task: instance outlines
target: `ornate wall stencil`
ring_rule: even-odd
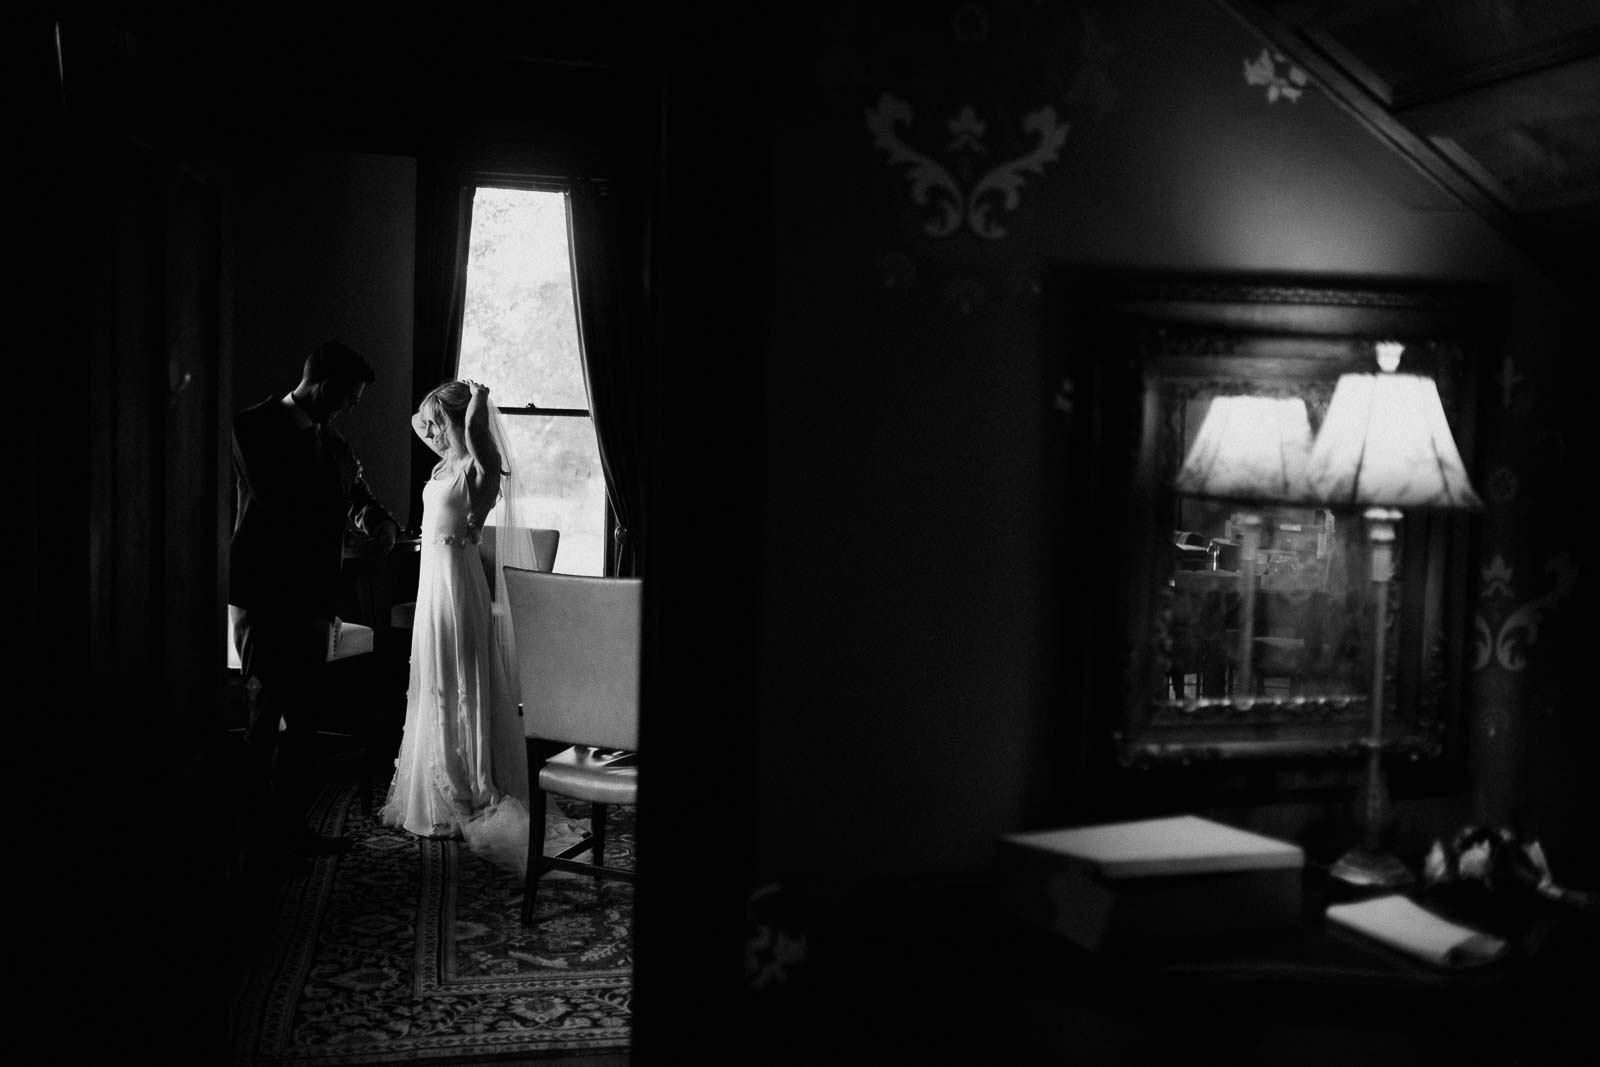
[[[988,39],[992,29],[992,19],[984,6],[978,3],[965,3],[956,8],[952,13],[950,19],[951,33],[956,39],[965,43],[978,43]]]
[[[1120,49],[1102,33],[1096,12],[1038,4],[1032,0],[996,0],[917,12],[905,18],[871,50],[856,103],[875,159],[885,162],[898,179],[885,187],[897,198],[908,194],[917,230],[926,237],[944,239],[968,236],[992,243],[1015,233],[1016,223],[1009,218],[1027,203],[1029,193],[1057,170],[1069,132],[1086,123],[1099,123],[1114,107],[1119,95],[1108,68]],[[837,88],[840,75],[850,69],[836,55],[824,69]]]
[[[745,970],[747,983],[753,990],[779,986],[789,981],[793,971],[805,969],[808,955],[806,934],[795,929],[797,916],[793,915],[783,885],[773,881],[754,890],[748,895],[746,904],[747,934],[745,941]]]
[[[905,166],[911,200],[920,207],[932,206],[936,215],[924,223],[923,231],[931,237],[947,237],[959,231],[964,225],[979,237],[995,241],[1008,233],[994,213],[1014,211],[1020,203],[1022,188],[1032,177],[1042,175],[1049,164],[1057,160],[1070,126],[1058,118],[1055,108],[1047,105],[1022,116],[1020,127],[1033,143],[1026,152],[981,171],[975,181],[965,185],[958,179],[953,159],[949,165],[907,142],[914,115],[910,104],[886,92],[865,114],[866,125],[873,136],[874,146],[884,152],[891,166]],[[984,140],[989,127],[969,104],[946,121],[948,137],[943,150],[954,158],[976,158],[990,153]]]
[[[969,315],[989,302],[990,294],[987,287],[980,278],[970,275],[961,275],[948,279],[943,286],[942,297],[962,315]]]
[[[1569,595],[1578,580],[1578,569],[1567,552],[1556,553],[1547,561],[1545,569],[1550,578],[1550,586],[1543,595],[1519,605],[1513,602],[1513,571],[1501,555],[1495,555],[1483,569],[1482,610],[1474,616],[1473,671],[1478,672],[1495,666],[1506,671],[1519,672],[1528,666],[1528,650],[1538,639],[1545,612],[1557,605]]]
[[[1074,412],[1073,396],[1074,390],[1074,382],[1070,376],[1062,376],[1059,381],[1053,397],[1053,405],[1061,414],[1065,423],[1070,425]]]
[[[1036,300],[1044,295],[1046,266],[1041,260],[1030,260],[1019,264],[1011,271],[1006,284],[1007,291],[1011,296],[1024,300]]]
[[[1267,99],[1270,105],[1282,97],[1292,103],[1297,102],[1309,80],[1306,72],[1290,63],[1285,56],[1264,48],[1255,60],[1244,59],[1244,75],[1246,83],[1251,86],[1265,86]]]
[[[1477,720],[1478,729],[1490,739],[1495,739],[1507,732],[1513,720],[1509,710],[1505,705],[1497,703],[1485,705],[1478,713]]]
[[[1490,500],[1502,505],[1511,503],[1518,494],[1519,480],[1514,469],[1501,465],[1493,468],[1486,483],[1486,489]]]
[[[1010,260],[1003,274],[996,270],[975,270],[962,265],[954,267],[926,266],[905,251],[893,249],[880,253],[871,265],[871,285],[888,293],[907,295],[917,292],[936,295],[940,303],[961,316],[969,317],[996,312],[1005,307],[1024,307],[1038,303],[1044,293],[1043,266],[1035,259]]]
[[[878,259],[876,266],[876,274],[883,288],[894,291],[905,291],[912,288],[917,279],[917,265],[908,255],[898,251],[890,251],[882,254]]]
[[[1483,598],[1498,597],[1508,598],[1512,597],[1512,570],[1501,555],[1496,554],[1484,568],[1482,573],[1483,585]]]
[[[1095,121],[1103,119],[1114,107],[1120,95],[1109,73],[1111,62],[1122,50],[1102,35],[1094,13],[1083,11],[1081,20],[1082,34],[1079,46],[1080,65],[1066,97],[1069,103],[1083,105],[1089,108]]]

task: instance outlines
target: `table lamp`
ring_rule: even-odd
[[[1258,508],[1263,503],[1300,501],[1306,493],[1304,475],[1313,440],[1304,399],[1243,395],[1226,395],[1213,398],[1173,485],[1179,493],[1212,499],[1238,502],[1247,506],[1240,514],[1240,639],[1235,689],[1247,697],[1253,693],[1253,643],[1255,587],[1262,518]]]
[[[1382,762],[1388,585],[1392,574],[1393,548],[1402,509],[1474,509],[1482,503],[1470,485],[1433,378],[1396,372],[1404,345],[1388,340],[1375,345],[1380,371],[1376,374],[1345,374],[1339,378],[1306,465],[1306,483],[1312,498],[1329,505],[1364,508],[1374,603],[1373,651],[1369,734],[1361,743],[1366,753],[1366,778],[1362,804],[1362,841],[1338,859],[1331,873],[1342,880],[1359,885],[1394,886],[1412,880],[1409,870],[1384,847],[1384,835],[1389,816],[1389,800]]]

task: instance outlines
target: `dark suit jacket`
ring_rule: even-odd
[[[315,429],[301,427],[279,397],[272,397],[237,414],[233,420],[233,453],[237,492],[235,524],[230,544],[229,604],[254,610],[285,611],[295,615],[332,617],[337,597],[344,534],[347,524],[371,534],[388,515],[359,476],[341,475],[341,457],[353,457],[349,444],[329,426],[319,455]]]

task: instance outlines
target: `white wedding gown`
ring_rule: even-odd
[[[478,549],[479,531],[469,525],[468,461],[439,463],[424,490],[418,590],[413,627],[405,724],[395,772],[381,816],[384,823],[429,837],[458,837],[499,866],[524,871],[529,835],[529,785],[525,743],[514,694],[495,632],[496,617]]]

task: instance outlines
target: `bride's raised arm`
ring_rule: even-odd
[[[493,505],[498,494],[505,461],[490,429],[490,410],[489,387],[480,383],[468,381],[471,393],[465,417],[466,445],[473,462],[471,477],[473,492],[480,514],[485,514]]]

